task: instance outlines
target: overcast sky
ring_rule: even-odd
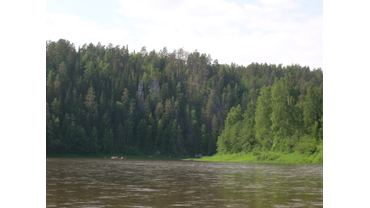
[[[233,62],[239,65],[247,65],[253,62],[285,65],[298,64],[312,68],[323,68],[323,0],[256,0],[252,1],[228,0],[188,0],[184,1],[158,0],[107,0],[103,1],[89,0],[46,0],[46,40],[56,41],[61,38],[66,39],[75,44],[76,48],[86,43],[92,43],[96,45],[99,41],[104,45],[111,43],[115,46],[128,45],[131,52],[134,50],[139,51],[144,45],[149,52],[154,49],[158,51],[166,47],[170,52],[182,47],[187,51],[192,52],[196,49],[201,53],[209,54],[220,63],[229,64]]]

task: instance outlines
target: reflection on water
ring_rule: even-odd
[[[323,166],[319,165],[273,164],[223,163],[199,162],[171,160],[121,160],[99,159],[47,159],[46,177],[47,181],[46,193],[47,207],[323,207]]]

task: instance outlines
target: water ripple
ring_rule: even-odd
[[[310,207],[322,207],[323,197],[322,166],[314,165],[259,164],[233,163],[215,163],[184,161],[140,160],[128,160],[122,161],[106,159],[47,159],[47,188],[46,193],[47,207],[168,207]]]

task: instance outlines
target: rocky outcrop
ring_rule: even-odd
[[[140,80],[138,87],[138,102],[140,111],[144,111],[145,109],[144,91],[144,84],[143,80]]]
[[[222,106],[221,97],[217,94],[216,93],[214,98],[215,100],[216,106],[215,106],[217,111],[215,113],[217,116],[217,113],[222,111]]]
[[[149,84],[148,89],[149,87],[149,93],[154,93],[155,100],[157,98],[159,91],[159,81],[151,80],[149,80]]]
[[[144,81],[142,80],[139,81],[138,90],[138,103],[140,111],[145,111],[144,86]],[[159,81],[151,80],[149,80],[148,87],[149,93],[154,93],[154,96],[155,100],[158,96],[159,92]]]

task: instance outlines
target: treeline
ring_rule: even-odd
[[[110,154],[118,153],[132,155],[161,153],[168,155],[191,155],[196,154],[211,155],[215,153],[217,138],[221,133],[220,141],[232,126],[241,122],[248,123],[249,127],[242,126],[249,139],[239,139],[243,150],[250,151],[244,147],[247,140],[252,147],[257,147],[263,134],[257,134],[257,116],[258,108],[262,95],[276,99],[273,95],[274,90],[288,93],[289,103],[286,108],[294,112],[289,114],[294,119],[288,121],[289,126],[296,129],[299,133],[293,130],[280,130],[278,136],[300,140],[303,135],[313,135],[313,129],[304,106],[314,105],[319,108],[318,101],[307,105],[310,93],[322,94],[323,75],[320,69],[311,71],[308,67],[259,64],[253,63],[246,67],[234,64],[228,65],[219,64],[208,55],[196,51],[189,53],[181,48],[169,53],[166,48],[156,52],[155,50],[148,52],[144,47],[138,52],[129,52],[128,46],[122,46],[85,44],[77,49],[69,41],[61,39],[56,42],[46,41],[46,154],[62,154],[66,153],[85,154],[95,154],[99,153]],[[322,123],[322,103],[321,110],[316,108],[314,122],[319,130]],[[241,111],[234,123],[229,118],[228,113],[232,107]],[[224,149],[219,141],[218,151],[230,152],[233,145],[226,145]],[[275,130],[281,128],[277,126],[266,133],[276,138]],[[274,143],[267,141],[263,147],[274,146]],[[285,85],[291,86],[290,92],[286,92]],[[274,108],[270,107],[272,113]]]
[[[250,102],[244,113],[240,105],[231,108],[226,120],[225,128],[220,136],[218,137],[217,148],[218,153],[225,154],[244,152],[246,153],[251,152],[257,153],[269,151],[277,151],[290,153],[295,152],[312,154],[316,152],[322,151],[323,131],[323,104],[322,77],[320,83],[311,83],[308,87],[302,88],[299,81],[292,77],[291,73],[286,73],[286,75],[279,80],[276,78],[274,83],[271,87],[266,85],[261,88],[256,102]]]

